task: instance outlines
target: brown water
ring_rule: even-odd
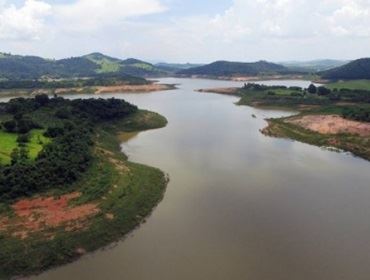
[[[326,151],[316,147],[292,141],[265,137],[258,131],[266,125],[264,118],[290,114],[289,112],[262,110],[234,105],[238,98],[216,94],[196,93],[192,89],[234,85],[238,83],[204,80],[166,79],[165,82],[181,83],[179,90],[146,94],[128,94],[116,95],[147,109],[159,112],[168,118],[169,124],[166,128],[134,135],[122,147],[132,160],[158,167],[170,175],[171,180],[164,198],[147,222],[115,246],[86,256],[74,263],[42,274],[34,279],[57,280],[72,279],[185,280],[193,279],[232,280],[248,279],[255,280],[370,280],[370,163],[347,154]],[[307,82],[298,81],[271,82],[272,83],[307,86]]]

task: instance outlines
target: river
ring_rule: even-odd
[[[260,280],[369,280],[370,273],[370,163],[346,153],[337,153],[294,141],[266,137],[258,131],[266,125],[264,118],[288,115],[293,112],[270,110],[263,110],[234,104],[239,98],[224,95],[195,92],[193,89],[242,85],[237,82],[166,78],[162,82],[179,84],[179,90],[141,94],[106,94],[102,96],[123,98],[145,109],[155,111],[165,116],[170,121],[166,128],[140,133],[121,146],[131,160],[160,168],[171,177],[165,197],[146,222],[123,240],[110,247],[85,256],[73,263],[44,273],[31,279],[44,280],[86,279],[166,280],[239,280],[243,279]],[[302,86],[309,86],[307,81],[269,81],[263,83]]]

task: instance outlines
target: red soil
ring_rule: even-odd
[[[76,192],[70,194],[64,195],[58,198],[51,197],[20,200],[16,203],[12,205],[15,214],[15,218],[0,218],[0,231],[11,231],[13,236],[17,236],[21,238],[26,238],[28,233],[41,231],[45,229],[56,228],[60,226],[64,226],[66,231],[70,231],[82,229],[85,227],[87,218],[96,215],[100,211],[94,203],[85,204],[75,207],[70,207],[69,202],[74,199],[78,198],[81,194]]]

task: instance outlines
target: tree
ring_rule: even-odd
[[[314,84],[310,84],[307,90],[309,93],[313,94],[317,93],[317,88]]]
[[[16,128],[16,122],[14,120],[10,120],[5,122],[4,121],[3,126],[7,132],[14,132]]]
[[[317,91],[318,95],[323,95],[321,96],[328,95],[331,93],[331,90],[323,86],[321,86],[317,88]]]
[[[35,100],[39,105],[43,106],[47,104],[48,104],[49,100],[49,99],[48,95],[44,94],[40,94],[35,96]]]
[[[13,150],[10,156],[11,158],[11,164],[14,165],[19,162],[20,157],[20,153],[18,148],[17,148],[13,149]]]

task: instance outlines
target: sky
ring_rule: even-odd
[[[335,59],[354,59],[362,57],[370,57],[370,0],[53,0],[0,0],[0,52],[35,55],[51,58],[62,58],[83,55],[94,51],[121,58],[133,57],[153,62],[206,63],[219,60],[243,61],[247,62],[261,60],[278,61],[307,60],[328,58]]]

